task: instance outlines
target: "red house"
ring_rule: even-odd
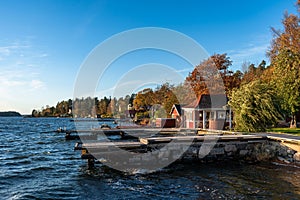
[[[176,125],[174,125],[178,128],[182,126],[181,121],[182,123],[181,116],[181,106],[178,104],[174,104],[171,109],[170,115],[172,116],[170,117],[176,119]]]
[[[199,97],[196,101],[189,105],[182,107],[181,112],[182,128],[200,128],[204,129],[223,130],[225,126],[225,121],[229,123],[229,127],[231,128],[231,115],[231,111],[228,105],[227,106],[228,99],[225,94],[218,94],[212,95],[204,94]]]

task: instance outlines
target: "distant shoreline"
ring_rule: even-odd
[[[0,117],[22,117],[22,116],[19,112],[13,111],[3,111],[5,112],[1,111],[0,113]]]

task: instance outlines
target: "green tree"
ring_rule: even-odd
[[[239,131],[255,132],[258,131],[265,131],[267,127],[271,126],[276,124],[278,120],[281,116],[277,96],[274,91],[269,84],[263,83],[259,81],[253,81],[249,83],[242,86],[238,89],[234,90],[230,98],[229,104],[234,111],[234,117],[235,129]]]
[[[281,105],[286,114],[291,116],[290,128],[294,128],[297,127],[296,114],[300,109],[300,53],[294,53],[289,50],[283,50],[275,57],[272,63],[274,67],[273,79],[272,79],[277,91],[281,98]]]
[[[274,39],[272,40],[271,47],[268,53],[272,62],[271,64],[274,69],[273,73],[272,82],[275,86],[281,98],[281,104],[286,113],[290,113],[291,119],[290,128],[297,127],[296,114],[300,109],[299,103],[300,101],[300,19],[297,15],[285,13],[283,22],[284,30],[280,31],[273,29],[274,35]],[[300,8],[299,1],[298,2],[299,9]]]

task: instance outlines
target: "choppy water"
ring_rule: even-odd
[[[0,118],[0,199],[300,199],[300,168],[271,164],[264,164],[248,165],[235,163],[201,164],[183,164],[172,166],[155,173],[144,175],[140,174],[128,175],[110,169],[100,165],[92,170],[87,169],[86,162],[80,159],[80,152],[73,152],[74,141],[65,141],[63,133],[47,132],[61,127],[74,128],[74,124],[68,119],[57,119],[51,118],[45,119],[23,118]]]

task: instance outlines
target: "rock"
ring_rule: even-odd
[[[289,149],[287,151],[288,155],[289,154],[293,153],[293,151]]]
[[[300,162],[300,152],[296,153],[295,153],[293,157],[295,161]]]
[[[282,162],[289,164],[290,162],[284,158],[279,156],[278,155],[277,159]]]
[[[282,149],[279,149],[279,155],[285,157],[289,154],[287,152],[284,148],[280,148]]]
[[[242,156],[244,156],[248,154],[250,152],[247,150],[240,150],[239,154]]]
[[[224,149],[222,148],[213,148],[210,152],[209,154],[212,155],[219,155],[224,154]]]
[[[236,146],[234,145],[226,145],[225,148],[225,152],[236,152],[237,150]]]
[[[198,154],[198,158],[202,159],[203,158],[209,154],[210,154],[210,152],[214,149],[212,144],[206,143],[207,144],[203,144],[200,148]]]

